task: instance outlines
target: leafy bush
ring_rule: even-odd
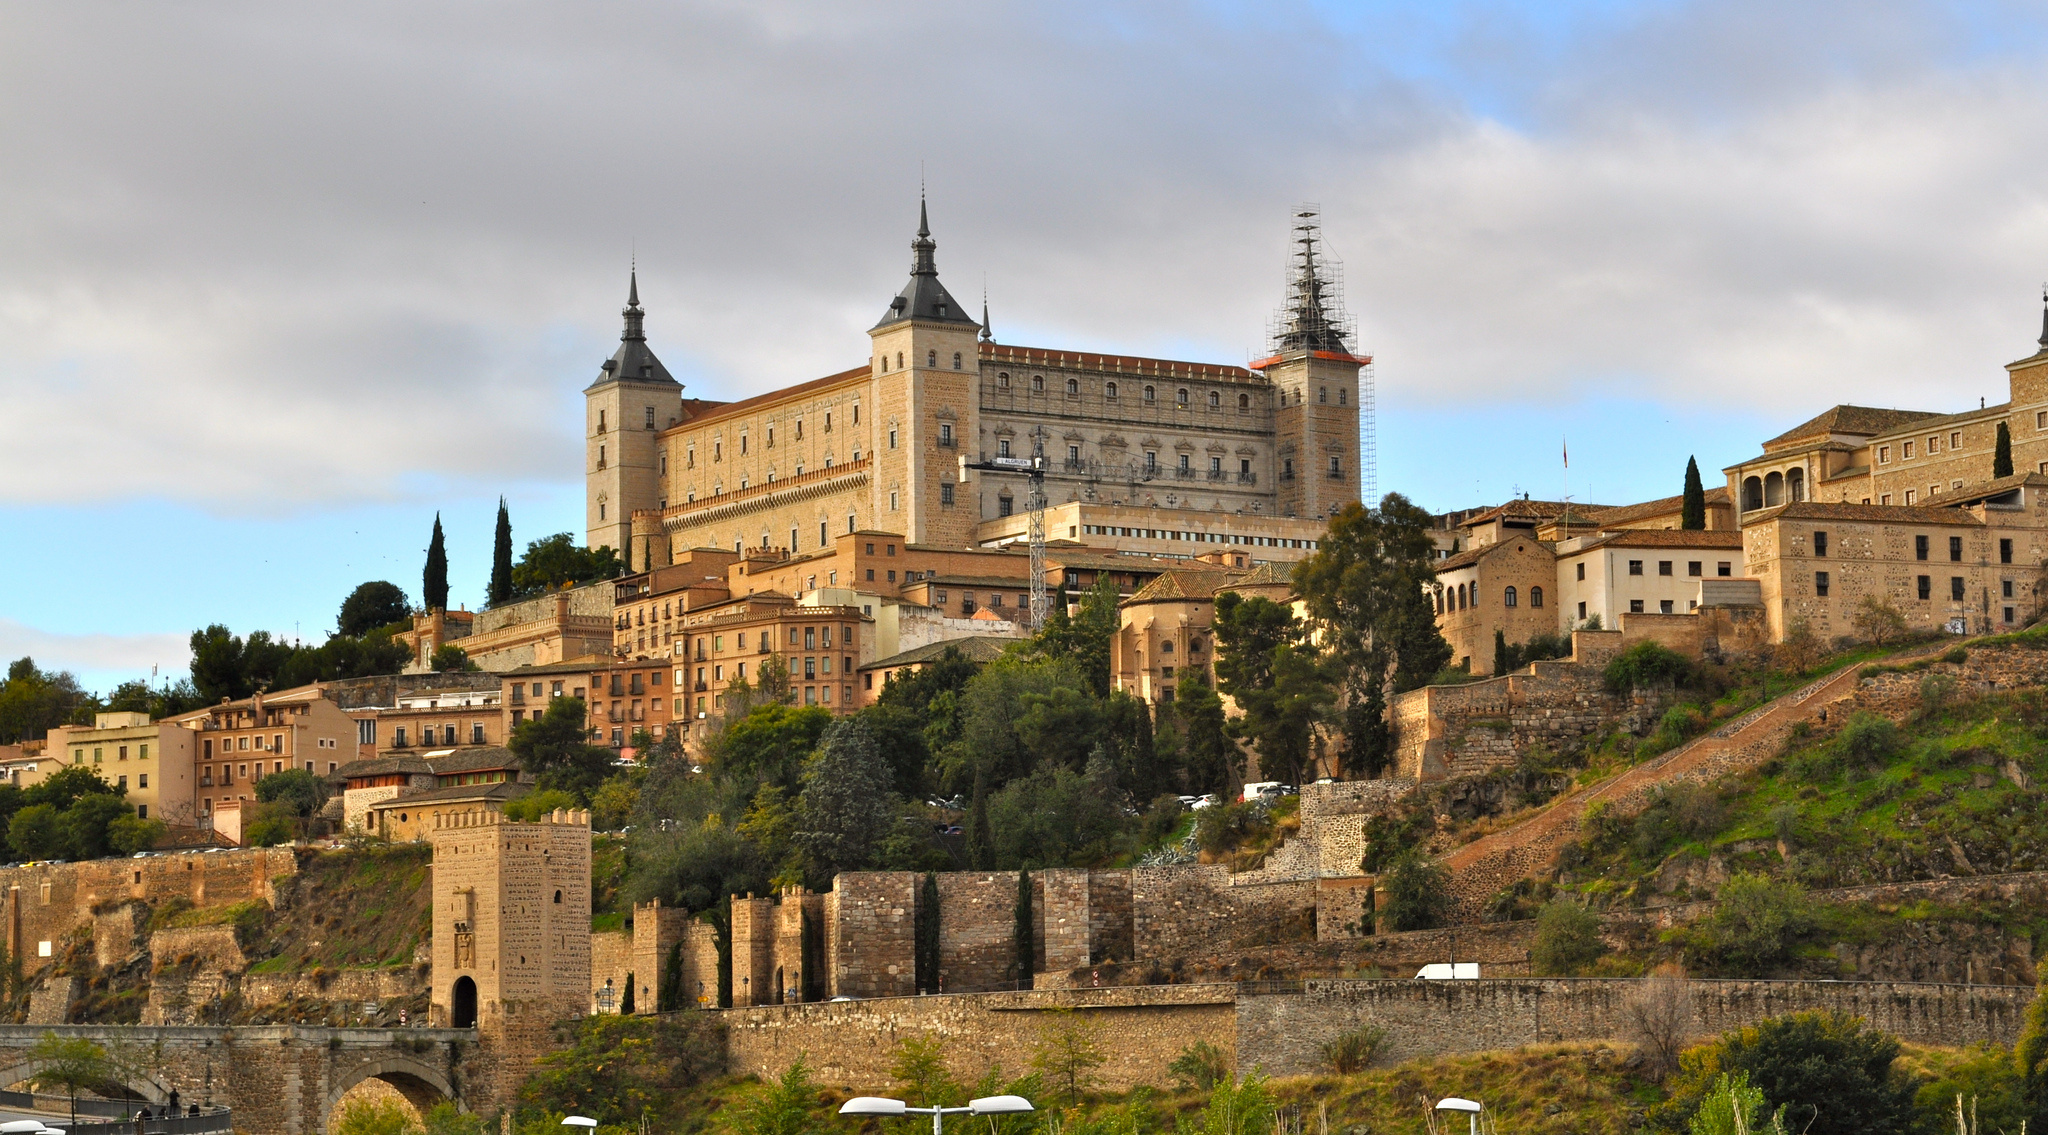
[[[1860,637],[1878,646],[1885,646],[1905,636],[1908,624],[1905,615],[1900,609],[1876,595],[1865,595],[1851,617],[1851,625]]]
[[[671,1019],[605,1014],[581,1019],[566,1027],[571,1045],[542,1057],[518,1093],[524,1108],[589,1116],[603,1124],[636,1125],[644,1115],[661,1125],[680,1104],[683,1090],[722,1070],[722,1045],[712,1024],[692,1015]]]
[[[1778,881],[1762,875],[1738,873],[1722,886],[1716,897],[1718,906],[1704,926],[1709,951],[1721,970],[1747,976],[1760,976],[1787,959],[1799,938],[1813,927],[1814,916],[1804,888],[1795,883]]]
[[[1537,931],[1530,949],[1530,963],[1537,976],[1577,976],[1590,968],[1606,950],[1600,935],[1600,917],[1578,900],[1560,895],[1544,906],[1537,917]]]
[[[1853,716],[1842,732],[1840,742],[1842,752],[1851,762],[1864,767],[1880,767],[1888,763],[1902,751],[1905,745],[1905,736],[1891,720],[1860,711]]]
[[[1630,648],[1610,661],[1603,674],[1607,687],[1615,691],[1690,684],[1694,674],[1693,664],[1684,656],[1653,641],[1645,640]]]
[[[1940,1069],[1932,1069],[1916,1093],[1915,1102],[1923,1131],[1953,1130],[1958,1097],[1962,1098],[1975,1120],[1974,1131],[2017,1135],[2022,1123],[2036,1118],[2024,1094],[2025,1082],[2011,1054],[1996,1045],[1979,1045],[1963,1050],[1955,1061]]]
[[[1785,1109],[1782,1104],[1771,1117],[1767,1125],[1763,1123],[1765,1104],[1764,1092],[1749,1085],[1747,1072],[1739,1070],[1731,1074],[1722,1072],[1687,1125],[1690,1135],[1750,1135],[1767,1127],[1772,1135],[1785,1135],[1784,1119]]]
[[[1960,665],[1966,662],[1968,657],[1968,649],[1958,646],[1949,650],[1942,655],[1940,661],[1947,663]]]
[[[1231,1069],[1229,1059],[1222,1050],[1204,1041],[1199,1040],[1181,1050],[1180,1054],[1168,1065],[1167,1072],[1176,1084],[1187,1090],[1208,1091],[1229,1078]]]
[[[1930,719],[1938,715],[1953,698],[1958,685],[1953,677],[1943,674],[1928,674],[1921,679],[1919,690],[1921,702],[1921,714],[1924,719]]]
[[[501,809],[507,819],[519,822],[538,822],[558,809],[567,810],[577,808],[577,800],[571,793],[558,789],[542,789],[506,802]]]
[[[1320,1047],[1321,1055],[1332,1071],[1342,1076],[1361,1071],[1370,1065],[1386,1036],[1385,1030],[1376,1026],[1366,1025],[1342,1033]]]
[[[1434,861],[1412,852],[1397,858],[1380,884],[1386,895],[1384,914],[1392,931],[1403,931],[1429,929],[1444,925],[1452,906],[1448,870]]]
[[[1839,1014],[1799,1013],[1763,1021],[1683,1053],[1669,1099],[1651,1111],[1652,1122],[1665,1131],[1682,1131],[1724,1074],[1747,1073],[1749,1085],[1762,1092],[1766,1109],[1786,1108],[1786,1129],[1811,1135],[1909,1135],[1915,1128],[1915,1080],[1895,1064],[1901,1050],[1897,1039],[1865,1026],[1861,1019]]]

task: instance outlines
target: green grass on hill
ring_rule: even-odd
[[[278,880],[280,907],[247,950],[257,971],[298,972],[310,970],[410,965],[417,947],[427,940],[431,930],[430,845],[419,843],[302,854],[297,875]]]

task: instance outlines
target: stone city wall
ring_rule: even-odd
[[[1113,1091],[1166,1082],[1166,1066],[1187,1046],[1202,1039],[1229,1054],[1237,1032],[1234,985],[1181,986],[920,996],[727,1010],[721,1013],[731,1072],[773,1077],[801,1054],[823,1083],[879,1088],[895,1081],[890,1070],[899,1040],[927,1035],[941,1041],[954,1078],[970,1083],[993,1065],[1013,1076],[1023,1074],[1053,1010],[1071,1009],[1096,1033],[1097,1045],[1109,1059],[1096,1073],[1103,1088]]]
[[[289,847],[202,853],[184,853],[141,859],[107,859],[56,865],[0,869],[0,901],[6,902],[7,945],[32,973],[52,963],[65,936],[79,928],[94,928],[96,945],[104,938],[111,951],[120,938],[119,928],[110,926],[100,934],[97,914],[133,920],[133,913],[122,915],[112,911],[117,905],[137,901],[155,906],[172,899],[183,899],[195,906],[217,906],[254,899],[276,904],[275,879],[297,873],[296,857]],[[129,924],[127,934],[132,940],[138,927]]]
[[[1508,1049],[1533,1043],[1624,1038],[1626,1005],[1645,988],[1642,979],[1512,979],[1467,981],[1306,981],[1299,993],[1243,997],[1238,1001],[1236,1049],[1240,1071],[1256,1066],[1273,1076],[1305,1074],[1325,1069],[1321,1047],[1346,1031],[1369,1025],[1386,1031],[1375,1063],[1389,1065],[1426,1055]],[[2010,1045],[2017,1037],[2032,990],[2017,987],[1817,981],[1738,981],[1690,980],[1681,986],[1689,1007],[1689,1036],[1705,1037],[1790,1012],[1813,1010],[1848,1012],[1910,1043],[1953,1046],[1984,1042]]]

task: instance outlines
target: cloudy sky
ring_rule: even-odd
[[[417,596],[421,551],[437,509],[448,526],[456,601],[481,600],[495,499],[508,496],[520,541],[580,524],[580,391],[615,342],[628,260],[637,254],[652,345],[695,397],[738,398],[859,364],[871,323],[905,276],[921,175],[929,190],[942,274],[963,298],[988,287],[997,336],[1012,343],[1240,363],[1257,353],[1281,288],[1289,208],[1318,201],[1380,386],[1380,484],[1442,509],[1564,491],[1559,445],[1570,438],[1574,498],[1611,503],[1675,493],[1687,454],[1713,474],[1767,436],[1839,399],[1946,410],[2005,395],[2001,364],[2033,351],[2048,260],[2048,89],[2037,79],[2045,25],[2038,5],[1760,2],[1089,4],[24,3],[0,6],[0,651],[74,669],[94,685],[185,663],[184,635],[208,621],[320,639],[355,582],[387,577]]]

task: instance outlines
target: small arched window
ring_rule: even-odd
[[[1467,600],[1466,585],[1462,583],[1457,586],[1457,605],[1459,609],[1466,609],[1468,605]]]
[[[1239,412],[1248,412],[1249,408],[1249,395],[1240,393],[1238,396],[1237,405]]]
[[[1213,411],[1220,408],[1220,393],[1212,391],[1208,395],[1208,408]]]
[[[1177,391],[1176,400],[1177,405],[1183,408],[1187,407],[1190,402],[1190,396],[1189,391],[1185,388],[1181,388]]]
[[[553,901],[556,904],[561,904],[563,900],[563,892],[559,889],[554,892]]]
[[[905,365],[903,353],[899,351],[896,356],[895,365],[897,369],[901,369]]]
[[[1544,606],[1543,599],[1543,589],[1539,586],[1531,586],[1529,594],[1529,605],[1533,608],[1541,608]]]
[[[1118,385],[1114,382],[1110,382],[1105,385],[1104,394],[1106,399],[1115,399],[1118,395]]]
[[[957,370],[962,370],[962,354],[959,352],[954,352],[952,362],[952,369]]]
[[[1144,401],[1149,403],[1155,401],[1156,397],[1155,387],[1149,384],[1143,387],[1142,396]]]
[[[1034,375],[1032,379],[1032,388],[1034,392],[1043,392],[1044,388],[1044,379],[1043,375]]]
[[[999,372],[997,378],[997,384],[999,388],[1006,389],[1010,387],[1010,375],[1006,372]]]
[[[1510,586],[1504,590],[1504,606],[1508,608],[1514,608],[1518,606],[1518,601],[1517,588]]]
[[[935,349],[928,351],[927,367],[932,368],[936,368],[937,364],[937,354]]]
[[[1078,379],[1070,378],[1066,380],[1066,393],[1069,395],[1079,395]]]

